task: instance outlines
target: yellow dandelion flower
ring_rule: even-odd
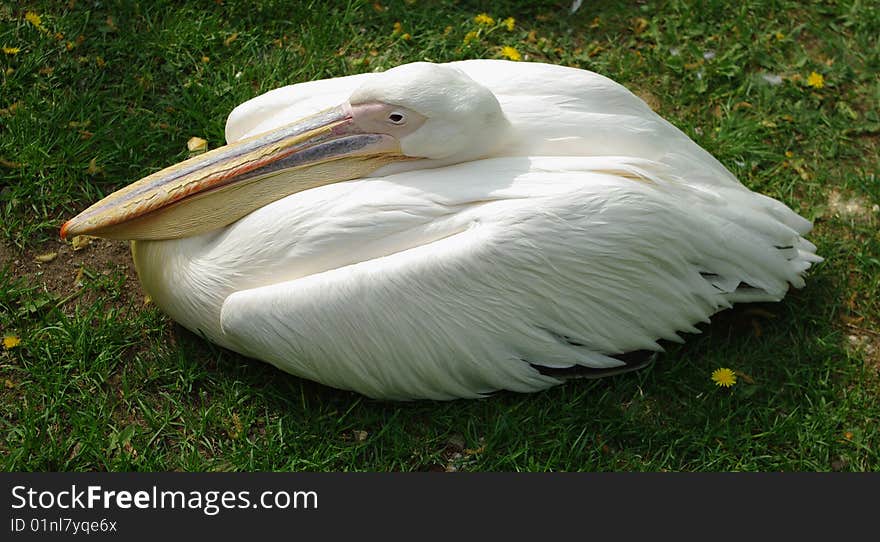
[[[522,60],[522,56],[514,47],[508,46],[503,46],[500,52],[503,57],[514,61],[518,61]]]
[[[393,34],[399,34],[403,32],[403,28],[402,24],[398,21],[393,24]]]
[[[774,36],[775,36],[776,40],[779,41],[783,40],[785,37],[785,35],[781,32],[779,32],[777,31]]]
[[[38,30],[42,32],[48,33],[49,32],[43,24],[43,18],[39,16],[36,12],[30,11],[24,14],[24,18],[30,23]]]
[[[513,31],[515,26],[515,20],[513,17],[509,17],[505,19],[504,19],[501,24],[509,31]]]
[[[407,41],[411,40],[412,36],[408,33],[405,33],[401,35],[401,39],[405,41]]]
[[[474,22],[480,25],[487,26],[492,26],[495,24],[495,20],[492,17],[485,13],[482,13],[474,17]]]
[[[718,368],[711,375],[711,379],[717,386],[729,388],[735,384],[737,380],[736,374],[730,368]]]
[[[478,33],[475,31],[471,31],[466,34],[462,42],[466,45],[470,43],[472,41],[478,38]]]
[[[16,47],[10,47],[4,46],[1,51],[5,54],[10,55],[14,55],[20,52],[20,48]]]
[[[825,81],[823,75],[822,75],[814,71],[808,76],[806,84],[810,87],[814,88],[819,89],[823,88]]]
[[[21,342],[20,338],[14,335],[6,335],[3,339],[3,344],[4,348],[8,350],[17,347]]]
[[[32,11],[28,11],[25,15],[25,19],[31,24],[35,27],[41,30],[45,30],[42,24],[42,20],[40,15]]]

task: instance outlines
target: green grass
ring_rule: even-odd
[[[880,470],[880,262],[878,156],[880,85],[880,9],[866,1],[588,2],[573,16],[566,2],[381,2],[354,2],[331,9],[321,3],[225,1],[221,2],[79,2],[0,3],[0,47],[20,48],[16,54],[0,53],[0,205],[6,270],[0,271],[0,334],[20,336],[21,345],[0,352],[0,467],[9,470],[437,470],[451,466],[459,470]],[[577,381],[537,395],[501,394],[483,401],[384,403],[314,384],[217,348],[180,329],[138,295],[135,276],[97,262],[84,264],[81,290],[73,285],[77,269],[63,261],[74,253],[60,250],[56,230],[63,220],[114,189],[185,157],[187,138],[198,135],[220,146],[226,114],[238,103],[281,84],[380,69],[419,59],[438,61],[497,56],[502,45],[514,46],[525,58],[592,69],[625,84],[725,163],[747,186],[782,200],[817,223],[812,238],[827,261],[812,270],[805,290],[792,292],[783,303],[741,307],[725,312],[646,371],[595,381]],[[514,31],[498,25],[462,45],[482,10],[497,18],[515,17]],[[745,376],[730,390],[715,387],[708,376],[716,367],[730,367]],[[54,282],[30,258],[46,251],[59,251]],[[806,85],[812,71],[825,77],[822,89]],[[42,29],[26,21],[27,10],[40,14]],[[766,74],[783,76],[780,85],[767,84]],[[100,244],[75,254],[100,251]]]

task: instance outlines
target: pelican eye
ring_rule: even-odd
[[[401,125],[405,124],[406,120],[406,116],[402,113],[398,112],[392,112],[388,117],[388,121],[396,125]]]

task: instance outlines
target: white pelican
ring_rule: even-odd
[[[133,240],[133,257],[144,288],[160,308],[185,327],[222,346],[300,376],[376,398],[475,398],[500,389],[531,392],[561,383],[551,370],[579,366],[603,370],[627,369],[619,354],[640,350],[660,350],[658,339],[680,341],[679,332],[698,332],[693,325],[737,301],[780,301],[790,285],[802,288],[804,271],[821,259],[804,237],[812,225],[780,202],[746,189],[725,167],[623,86],[593,72],[544,64],[475,60],[447,64],[411,63],[387,71],[298,84],[274,90],[237,106],[226,122],[227,145],[148,176],[95,204],[62,226],[62,236],[85,234]]]

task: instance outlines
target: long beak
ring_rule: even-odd
[[[311,188],[364,176],[393,161],[405,159],[395,138],[385,134],[363,133],[353,124],[350,106],[346,104],[319,113],[283,127],[204,153],[152,174],[109,195],[64,224],[60,232],[62,238],[85,234],[116,239],[166,239],[190,236],[220,228],[275,200]]]

